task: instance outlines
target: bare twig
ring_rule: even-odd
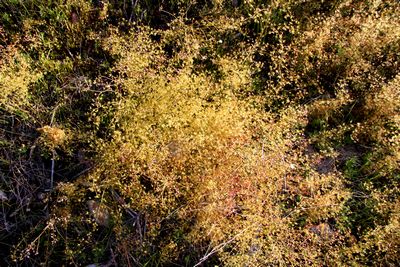
[[[255,225],[253,223],[252,225],[244,229],[240,232],[225,242],[222,243],[216,246],[208,253],[201,258],[199,262],[194,265],[194,267],[198,267],[210,257],[217,252],[221,250],[228,245],[234,241],[241,235],[247,231],[249,229]]]
[[[77,174],[72,177],[72,180],[74,180],[84,174],[91,170],[91,169],[94,167],[90,166],[89,167],[83,170]]]
[[[51,170],[50,185],[50,191],[54,190],[53,189],[54,181],[54,176],[55,160],[55,152],[53,149],[52,153],[51,166]]]
[[[125,202],[124,199],[119,196],[117,192],[113,189],[111,189],[111,192],[115,200],[124,208],[126,212],[130,215],[134,222],[133,224],[134,228],[136,225],[137,229],[137,233],[139,234],[141,240],[143,240],[145,236],[146,232],[146,219],[138,212],[136,212],[130,208],[129,207]]]
[[[56,114],[58,109],[60,108],[61,104],[60,102],[59,104],[57,104],[55,108],[53,110],[50,121],[50,125],[53,126]]]
[[[118,194],[114,189],[111,189],[112,194],[117,201],[127,212],[132,218],[137,219],[139,216],[139,214],[131,209],[132,208],[129,208],[125,202]]]

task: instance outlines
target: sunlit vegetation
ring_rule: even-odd
[[[0,266],[15,266],[397,266],[400,260],[400,3],[395,0],[334,0],[330,1],[308,0],[217,0],[128,1],[106,0],[2,0],[0,7]]]

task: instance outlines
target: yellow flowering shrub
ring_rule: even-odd
[[[232,1],[123,1],[49,0],[46,5],[37,0],[25,1],[9,1],[0,2],[0,38],[0,180],[1,204],[0,234],[4,239],[0,245],[0,265],[170,266],[394,266],[399,260],[399,112],[400,108],[399,81],[399,1],[314,0]]]

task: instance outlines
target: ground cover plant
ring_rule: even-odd
[[[400,170],[400,5],[398,1],[314,0],[228,1],[176,0],[172,1],[56,0],[3,0],[0,6],[0,266],[397,266],[400,260]]]

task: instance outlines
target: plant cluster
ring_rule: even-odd
[[[11,266],[303,266],[395,266],[399,262],[400,170],[400,46],[400,4],[396,1],[317,0],[227,1],[180,0],[168,1],[61,0],[38,1],[5,0],[0,3],[0,202],[0,263]]]

